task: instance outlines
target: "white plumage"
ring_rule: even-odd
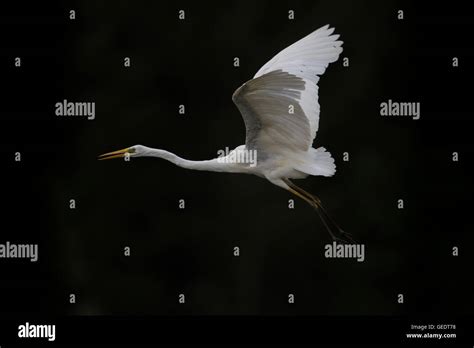
[[[246,144],[237,147],[225,158],[216,158],[204,161],[190,161],[164,150],[151,148],[139,145],[101,155],[98,159],[107,159],[126,156],[133,157],[149,156],[162,158],[187,169],[254,174],[263,177],[303,199],[317,210],[324,224],[334,239],[338,239],[327,225],[331,222],[342,237],[353,240],[333,222],[322,206],[320,200],[292,183],[289,179],[299,179],[311,175],[332,176],[335,172],[334,160],[324,147],[313,148],[312,144],[318,130],[319,124],[320,107],[318,101],[318,80],[330,63],[336,61],[342,51],[342,41],[338,41],[339,35],[333,35],[334,29],[327,25],[322,27],[281,51],[260,68],[253,78],[245,83],[234,92],[232,98],[242,115],[246,128]],[[257,165],[253,166],[248,163],[233,163],[230,158],[245,158],[234,155],[252,151],[257,152]]]
[[[305,174],[314,175],[332,176],[335,172],[335,164],[330,154],[323,148],[313,149],[312,144],[318,130],[320,109],[318,101],[318,86],[319,76],[323,74],[330,63],[336,61],[342,51],[342,41],[338,41],[339,35],[331,35],[335,30],[327,25],[310,34],[281,51],[259,69],[254,78],[243,85],[233,94],[233,99],[239,108],[246,124],[247,131],[246,148],[256,148],[259,153],[265,151],[263,158],[267,158],[269,152],[275,156],[282,155],[289,160],[285,163],[294,170],[286,171],[286,178],[303,178]],[[276,173],[268,173],[267,177],[278,185],[283,187],[288,186],[278,179],[282,172],[278,169]]]
[[[334,28],[331,28],[327,25],[320,28],[286,48],[280,52],[258,70],[254,77],[258,77],[268,72],[280,69],[303,79],[306,83],[306,89],[301,98],[301,105],[310,122],[312,140],[316,137],[319,121],[318,86],[319,77],[324,73],[329,64],[336,61],[343,50],[342,47],[343,41],[338,41],[339,35],[332,35]]]

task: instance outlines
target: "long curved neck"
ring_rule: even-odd
[[[165,150],[148,148],[148,151],[142,156],[149,157],[155,157],[164,159],[180,167],[193,170],[209,171],[220,172],[240,172],[241,170],[239,166],[231,165],[224,163],[220,162],[215,158],[210,160],[196,161],[184,159],[172,153]]]

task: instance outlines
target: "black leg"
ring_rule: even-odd
[[[333,240],[338,242],[350,244],[351,243],[356,243],[351,234],[346,232],[341,229],[329,215],[322,205],[321,200],[317,197],[307,192],[296,185],[287,179],[283,179],[286,184],[290,187],[292,192],[310,204],[317,212],[330,235]],[[337,232],[338,237],[332,231],[329,226],[328,222],[334,226]]]

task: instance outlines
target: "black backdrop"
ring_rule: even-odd
[[[25,3],[15,8],[2,4],[0,21],[2,93],[0,150],[3,166],[1,241],[39,243],[39,262],[1,260],[0,313],[5,318],[21,319],[29,315],[167,315],[171,314],[268,315],[435,315],[456,316],[472,314],[472,174],[467,164],[472,160],[471,109],[472,14],[457,6],[414,5],[407,2],[227,1],[217,4],[201,2],[86,2],[35,6]],[[330,241],[317,215],[303,202],[296,200],[295,210],[288,209],[290,194],[254,176],[187,171],[156,159],[97,162],[97,154],[137,144],[167,149],[189,159],[215,158],[217,150],[243,144],[245,129],[238,111],[231,101],[232,92],[249,78],[274,54],[308,33],[329,22],[344,41],[341,59],[330,66],[320,81],[321,119],[315,146],[325,146],[336,158],[337,172],[334,178],[312,177],[298,183],[320,197],[336,220],[366,246],[366,262],[324,259],[324,245]],[[54,103],[64,100],[96,102],[96,119],[60,118],[54,115]],[[421,120],[379,116],[380,103],[389,100],[421,102]],[[186,20],[178,21],[178,9],[186,10]],[[22,57],[22,68],[14,68],[14,57]],[[178,293],[186,294],[186,305],[178,304]],[[131,57],[131,68],[123,67],[123,57]],[[240,246],[241,257],[233,257],[233,246]],[[77,294],[77,304],[68,303],[70,293]],[[22,152],[22,162],[14,162],[14,152]],[[123,256],[123,247],[131,246],[131,257]],[[287,294],[295,294],[295,304],[287,304]],[[68,20],[69,9],[76,10],[76,20]],[[397,199],[404,199],[405,209],[397,210]],[[397,294],[404,293],[405,304],[397,304]],[[459,68],[451,67],[453,56],[459,57]],[[452,246],[459,246],[459,257],[452,257]],[[459,152],[459,163],[451,160],[453,150]],[[76,210],[69,209],[69,199],[77,200]],[[178,199],[185,199],[186,209],[178,209]],[[295,20],[288,20],[288,9],[295,10]],[[233,67],[233,57],[240,57],[240,68]],[[343,67],[342,58],[350,57],[350,67]],[[351,155],[348,163],[341,159],[345,150]],[[404,20],[397,20],[397,10],[404,10]],[[180,103],[186,106],[185,116],[178,113]]]

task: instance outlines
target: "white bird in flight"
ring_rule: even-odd
[[[331,176],[335,174],[336,166],[330,153],[323,147],[313,148],[312,144],[318,130],[320,109],[318,101],[318,80],[330,63],[337,61],[342,49],[343,42],[338,40],[339,35],[333,35],[334,29],[327,25],[318,29],[280,52],[259,69],[253,78],[242,85],[234,92],[232,99],[242,115],[246,129],[245,145],[240,145],[225,156],[203,161],[186,160],[168,151],[137,145],[100,155],[99,160],[126,157],[155,157],[164,159],[186,169],[209,171],[253,174],[265,178],[272,183],[296,195],[311,205],[318,213],[324,225],[334,240],[342,242],[354,242],[350,234],[343,231],[330,217],[322,206],[320,199],[295,185],[290,179],[302,179],[309,175],[318,176]],[[235,158],[247,158],[250,151],[256,153],[256,165],[245,161],[236,161]]]

